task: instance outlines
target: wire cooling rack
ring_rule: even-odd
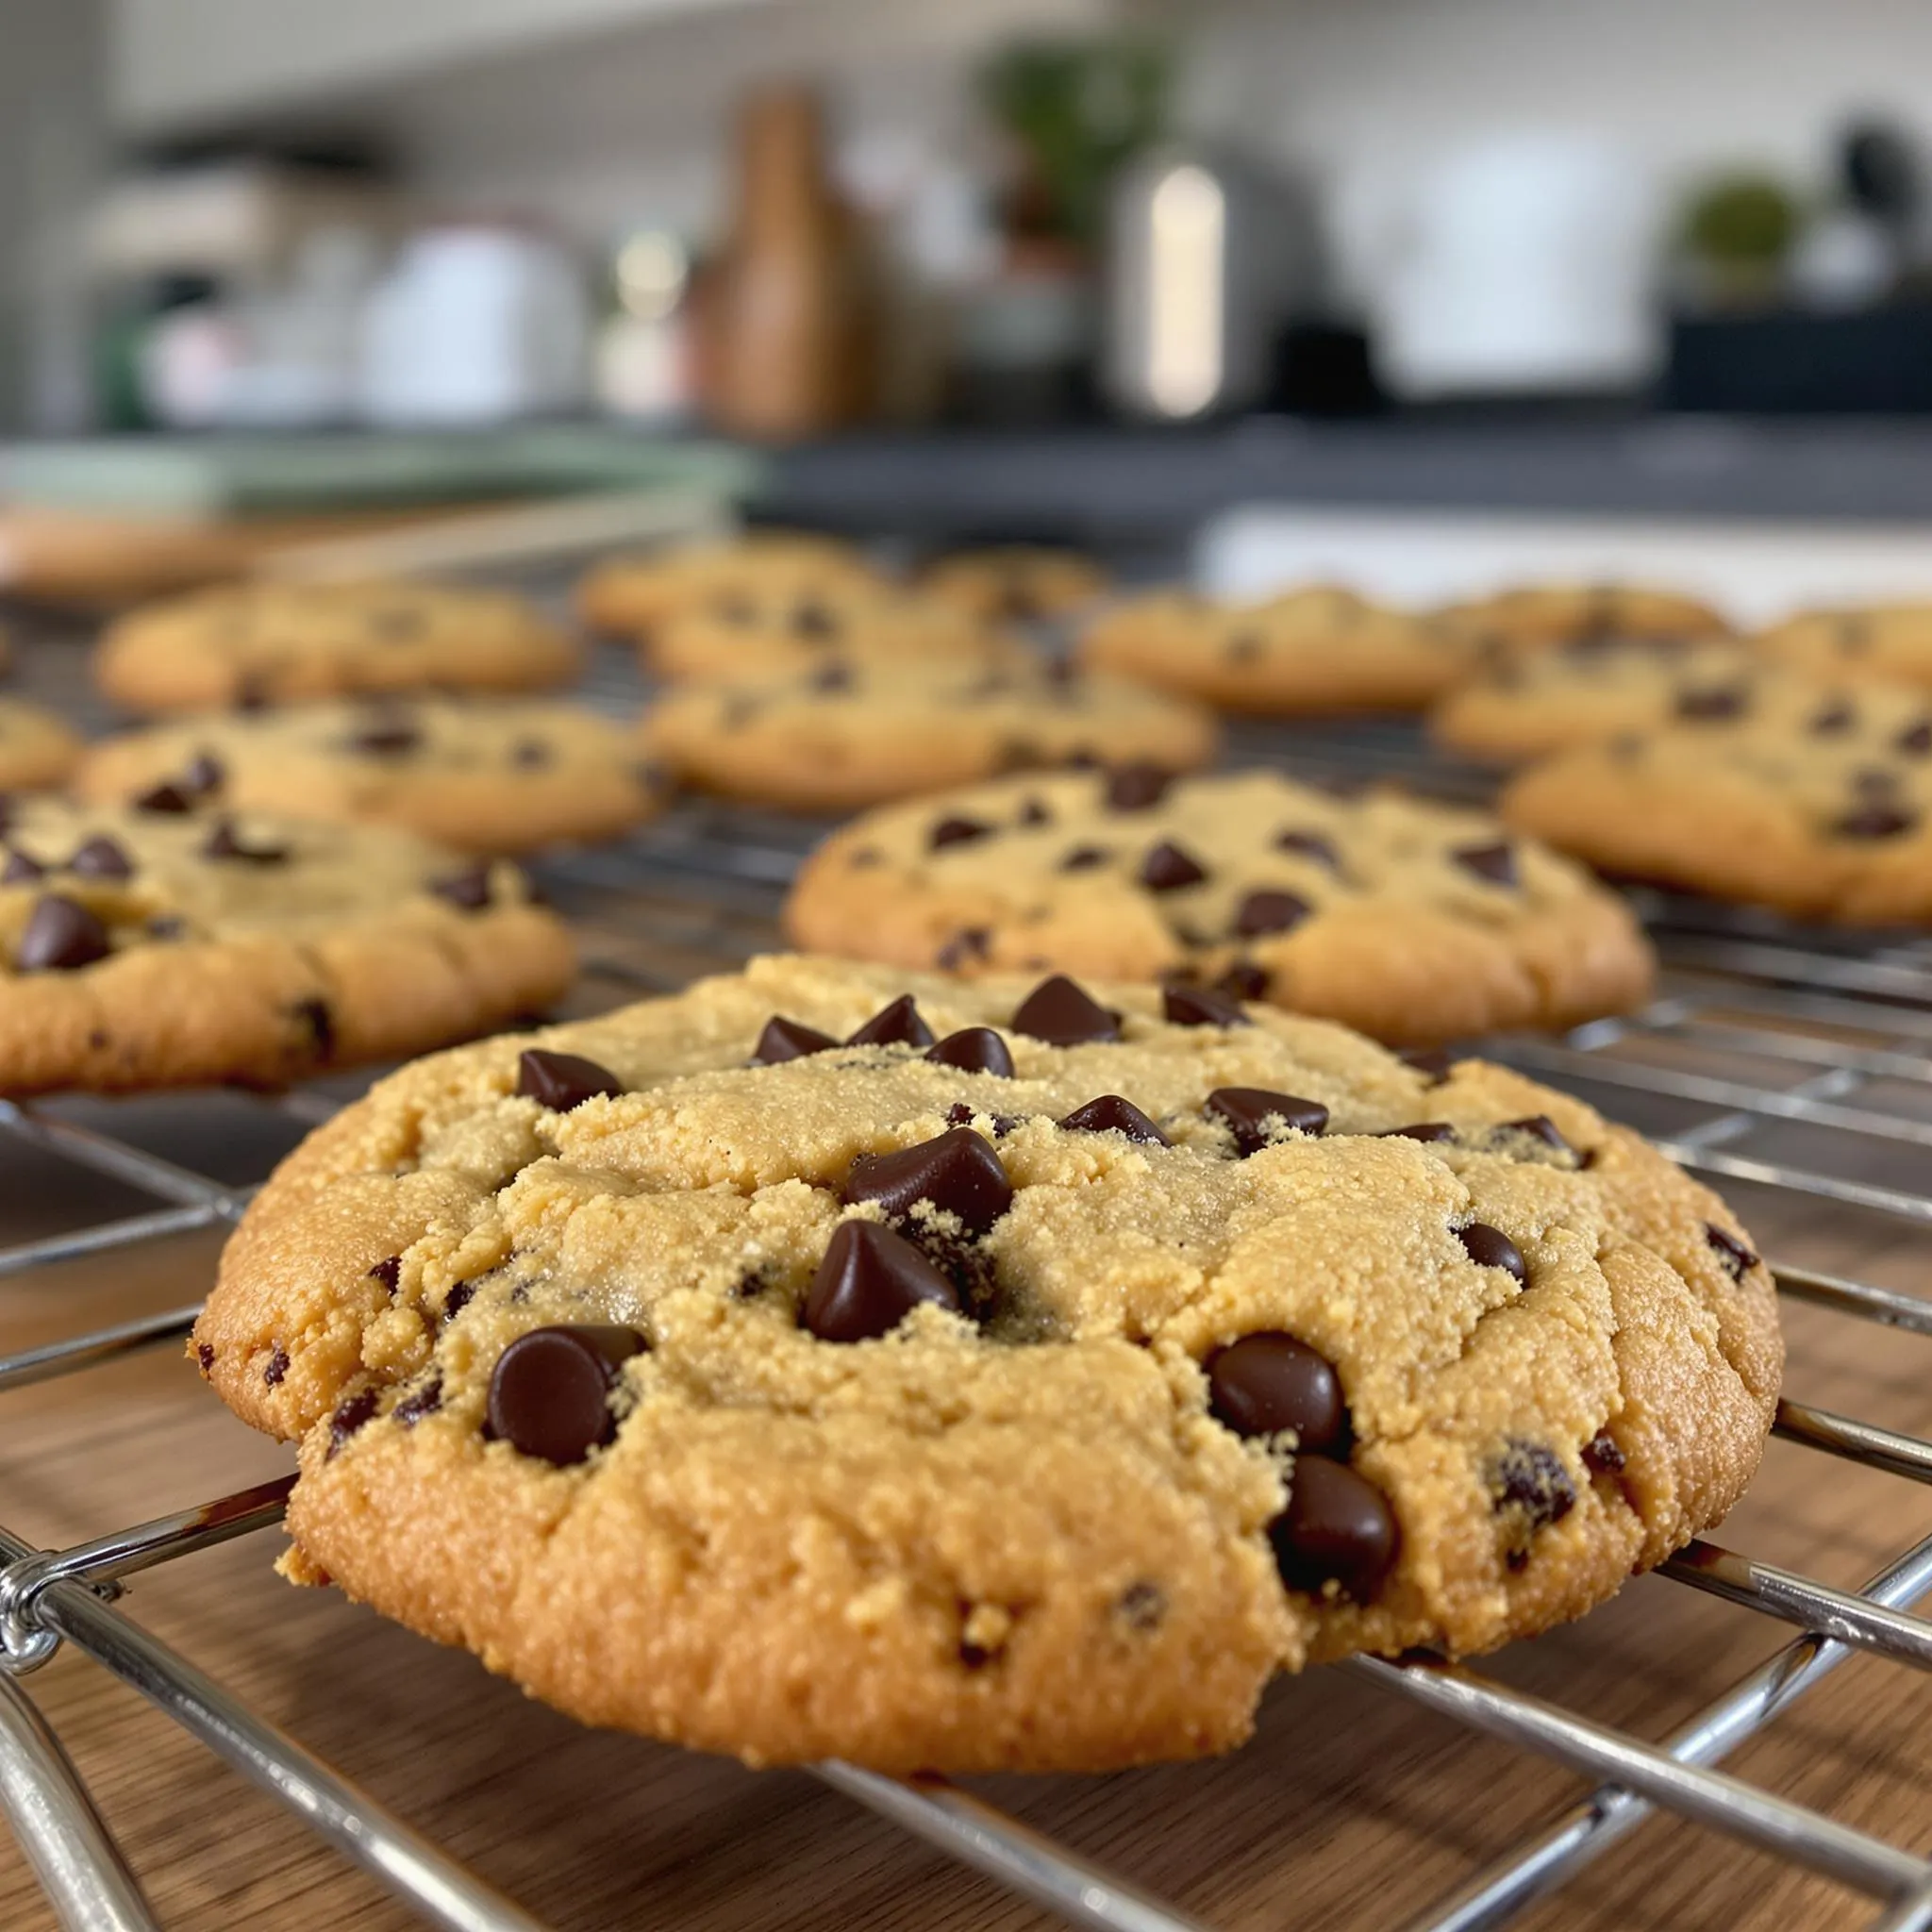
[[[1684,1164],[1713,1177],[1921,1226],[1932,1224],[1932,942],[1909,938],[1835,941],[1757,918],[1652,896],[1642,906],[1669,967],[1662,994],[1641,1013],[1546,1039],[1486,1041],[1484,1050],[1582,1094],[1651,1132]],[[1911,1610],[1932,1589],[1932,1536],[1851,1591],[1703,1540],[1670,1559],[1662,1575],[1791,1628],[1790,1640],[1656,1742],[1641,1740],[1474,1670],[1426,1657],[1358,1658],[1340,1667],[1381,1690],[1581,1774],[1590,1793],[1485,1865],[1411,1926],[1460,1932],[1502,1924],[1564,1888],[1655,1813],[1670,1813],[1823,1874],[1873,1902],[1862,1922],[1888,1928],[1932,1927],[1932,1865],[1924,1855],[1716,1767],[1862,1651],[1897,1664],[1932,1668],[1932,1624]],[[0,1801],[60,1924],[91,1932],[144,1932],[158,1921],[74,1765],[31,1699],[30,1674],[65,1643],[111,1673],[434,1924],[472,1932],[530,1932],[541,1924],[133,1620],[120,1601],[139,1574],[276,1524],[290,1485],[287,1477],[51,1550],[0,1528]],[[772,942],[774,907],[809,838],[796,822],[693,804],[625,844],[556,864],[545,884],[585,935],[594,978],[632,993],[668,990],[702,971],[728,969]],[[814,1774],[848,1799],[1074,1924],[1110,1932],[1178,1932],[1201,1924],[962,1788],[938,1778],[900,1781],[832,1762]],[[0,1104],[0,1141],[136,1190],[152,1207],[0,1249],[0,1280],[233,1224],[248,1191],[114,1130],[114,1110]],[[1239,748],[1338,777],[1395,774],[1453,795],[1474,795],[1481,777],[1433,760],[1411,733],[1395,727],[1320,735],[1246,734]],[[1932,1441],[1806,1403],[1801,1357],[1774,1425],[1780,1439],[1909,1481],[1932,1482]],[[0,1392],[95,1369],[142,1350],[179,1344],[196,1311],[189,1304],[0,1357]],[[1850,1322],[1932,1337],[1932,1301],[1794,1266],[1776,1267],[1780,1294]],[[285,1131],[323,1120],[362,1084],[336,1081],[251,1102]],[[1273,1923],[1302,1924],[1285,1903]]]

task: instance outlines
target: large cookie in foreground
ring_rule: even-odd
[[[965,973],[1050,969],[1127,979],[1186,979],[1350,1024],[1387,1041],[1417,1045],[1515,1027],[1561,1025],[1634,1007],[1648,994],[1655,967],[1647,942],[1621,899],[1535,841],[1512,839],[1493,818],[1381,793],[1343,800],[1264,770],[1170,782],[1161,772],[1127,770],[998,781],[868,813],[833,834],[806,863],[785,909],[788,936],[811,950]]]
[[[133,711],[161,713],[299,702],[345,695],[434,691],[525,691],[562,685],[576,673],[579,653],[570,640],[521,598],[498,591],[402,580],[346,584],[266,583],[222,586],[141,607],[110,625],[95,652],[92,675],[105,696]]]
[[[575,974],[574,945],[560,921],[531,903],[527,884],[512,866],[476,864],[400,832],[196,809],[192,796],[173,785],[154,790],[139,810],[84,809],[43,799],[11,801],[0,831],[0,1093],[24,1094],[63,1088],[118,1091],[236,1081],[273,1086],[348,1064],[420,1052],[542,1008],[566,990]]]
[[[1339,1027],[1135,989],[958,981],[781,958],[595,1021],[442,1055],[395,1074],[300,1147],[251,1206],[193,1341],[205,1375],[249,1422],[301,1442],[289,1564],[486,1661],[579,1718],[771,1763],[841,1757],[890,1770],[1097,1769],[1234,1746],[1273,1673],[1363,1650],[1476,1652],[1581,1613],[1725,1513],[1758,1462],[1782,1365],[1772,1283],[1728,1210],[1632,1134],[1512,1074],[1471,1060],[1433,1077]]]

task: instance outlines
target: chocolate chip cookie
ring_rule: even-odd
[[[1922,603],[1807,611],[1765,630],[1755,641],[1765,656],[1798,670],[1840,681],[1873,679],[1903,683],[1923,690],[1932,685],[1932,604]]]
[[[1624,640],[1694,639],[1730,635],[1733,626],[1722,613],[1707,602],[1671,590],[1629,584],[1550,584],[1524,587],[1447,607],[1438,614],[1442,622],[1487,652],[1530,650],[1577,641]]]
[[[541,1008],[566,990],[575,973],[572,942],[561,923],[531,903],[524,878],[510,865],[476,863],[405,834],[223,809],[194,793],[192,771],[126,811],[81,808],[46,799],[10,800],[0,817],[0,1092],[19,1095],[69,1087],[113,1091],[237,1081],[275,1085],[338,1066],[418,1052]]]
[[[0,696],[0,792],[50,789],[64,782],[82,755],[83,745],[78,736],[56,714],[26,701]]]
[[[939,558],[919,575],[919,587],[932,597],[955,605],[974,618],[989,622],[1028,622],[1070,616],[1095,603],[1108,590],[1108,575],[1090,559],[1073,552],[1039,546],[1013,545],[961,552]]]
[[[1122,601],[1094,622],[1080,641],[1080,659],[1089,668],[1132,677],[1236,711],[1287,716],[1424,708],[1469,672],[1474,655],[1469,641],[1449,627],[1370,603],[1347,590],[1317,586],[1252,605],[1215,605],[1183,591],[1162,591]]]
[[[1823,699],[1802,718],[1748,722],[1724,729],[1682,725],[1558,755],[1522,773],[1502,795],[1501,810],[1509,823],[1610,873],[1770,907],[1794,915],[1860,924],[1932,921],[1932,697],[1874,686]]]
[[[648,552],[608,558],[590,573],[577,587],[576,607],[584,622],[601,630],[644,642],[665,621],[736,601],[807,603],[822,597],[883,591],[888,583],[855,546],[836,539],[794,532],[770,531],[664,546]]]
[[[725,795],[805,811],[851,809],[1019,770],[1142,759],[1173,771],[1196,768],[1211,759],[1217,740],[1213,717],[1202,708],[1119,679],[1061,675],[1037,668],[853,665],[833,659],[813,673],[770,682],[685,686],[661,700],[645,719],[645,742],[653,757],[679,780]]]
[[[1715,730],[1761,724],[1802,725],[1816,719],[1824,734],[1848,724],[1857,706],[1846,680],[1827,681],[1769,661],[1751,644],[1727,640],[1579,641],[1529,656],[1503,657],[1449,696],[1430,716],[1430,733],[1445,747],[1472,758],[1508,763],[1679,724]],[[1887,700],[1874,687],[1865,709],[1923,707],[1924,698],[1905,691]]]
[[[333,821],[395,824],[471,852],[519,854],[561,842],[590,842],[616,837],[653,814],[662,803],[663,789],[627,729],[580,707],[533,702],[425,698],[341,701],[157,724],[92,746],[75,782],[81,795],[96,801],[134,801],[158,786],[185,786],[185,774],[199,770],[209,782],[192,794],[228,807],[293,812]]]
[[[1223,1750],[1242,1740],[1271,1674],[1361,1651],[1475,1653],[1580,1614],[1724,1514],[1759,1460],[1782,1369],[1774,1290],[1749,1236],[1713,1195],[1585,1106],[1478,1060],[1426,1074],[1341,1028],[1191,993],[1002,977],[970,984],[794,957],[588,1023],[445,1054],[400,1072],[309,1139],[266,1186],[232,1241],[192,1344],[203,1373],[241,1416],[301,1445],[286,1568],[458,1645],[578,1718],[771,1764],[841,1757],[890,1771],[1093,1770]]]
[[[520,598],[494,591],[401,581],[359,584],[244,584],[206,590],[139,608],[108,627],[93,660],[94,679],[105,696],[132,711],[161,713],[241,708],[356,694],[449,691],[516,691],[555,687],[574,677],[579,658],[575,644]]]
[[[1379,793],[1345,801],[1266,771],[1179,780],[1131,766],[1107,773],[1008,779],[871,812],[835,833],[807,862],[785,909],[789,936],[814,950],[963,973],[1049,969],[1139,980],[1184,980],[1349,1023],[1384,1040],[1421,1044],[1512,1027],[1563,1025],[1641,1004],[1653,983],[1652,953],[1623,902],[1574,865],[1485,816]]]

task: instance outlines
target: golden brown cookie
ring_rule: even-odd
[[[1932,921],[1932,696],[1874,685],[1822,698],[1798,715],[1678,726],[1555,756],[1520,774],[1503,794],[1501,811],[1511,824],[1609,873],[1771,907],[1798,916],[1866,924]]]
[[[1709,603],[1666,589],[1628,584],[1552,584],[1524,587],[1444,608],[1439,619],[1486,651],[1534,650],[1579,641],[1708,638],[1731,635],[1730,622]]]
[[[1014,545],[959,552],[938,559],[920,574],[918,585],[926,593],[985,622],[1024,622],[1071,616],[1095,602],[1108,590],[1108,576],[1097,564],[1077,553],[1041,546]]]
[[[1640,1005],[1653,983],[1651,950],[1622,900],[1539,843],[1512,839],[1494,818],[1380,793],[1344,801],[1266,770],[1172,781],[1159,773],[1131,767],[1109,773],[1011,778],[872,811],[839,830],[805,864],[784,911],[789,937],[809,950],[971,974],[1047,969],[1133,980],[1189,979],[1353,1024],[1382,1039],[1411,1044],[1467,1038],[1500,1028],[1563,1025]]]
[[[100,691],[116,704],[139,712],[199,711],[352,695],[435,691],[523,691],[569,682],[579,667],[576,647],[522,599],[508,593],[452,585],[397,581],[353,584],[250,583],[206,590],[138,608],[108,626],[96,651],[92,671]]]
[[[1080,639],[1080,658],[1086,667],[1141,680],[1236,711],[1286,716],[1423,709],[1467,674],[1474,658],[1468,641],[1440,625],[1378,606],[1341,589],[1316,586],[1253,605],[1213,605],[1184,591],[1163,591],[1122,601],[1095,621]]]
[[[75,780],[80,795],[102,803],[129,800],[197,764],[218,774],[208,795],[225,807],[290,812],[333,821],[395,824],[471,852],[521,855],[561,842],[588,843],[617,837],[661,808],[663,787],[640,756],[631,731],[583,708],[557,703],[423,698],[343,701],[167,723],[101,741],[92,747]]]
[[[1212,715],[1198,706],[1114,678],[1060,675],[1043,668],[855,665],[835,661],[802,676],[755,683],[689,685],[672,691],[646,715],[643,741],[652,757],[684,783],[733,797],[806,811],[848,810],[1015,771],[1084,763],[1150,762],[1169,771],[1192,770],[1211,760],[1218,736]]]
[[[9,801],[0,833],[0,1092],[20,1095],[66,1087],[115,1091],[239,1081],[277,1085],[338,1066],[408,1054],[475,1033],[548,1005],[574,977],[573,942],[558,919],[532,904],[523,876],[507,864],[479,865],[403,833],[205,808],[191,793],[192,773],[130,812],[85,808],[42,799]]]
[[[85,750],[81,740],[58,715],[27,701],[0,696],[0,792],[50,789],[64,783]]]
[[[854,545],[836,539],[795,532],[770,531],[669,545],[643,553],[608,558],[594,568],[577,587],[576,603],[582,620],[595,628],[645,642],[658,625],[695,610],[746,597],[758,602],[807,601],[830,595],[883,591],[888,583]]]
[[[771,1764],[841,1757],[890,1771],[1097,1770],[1236,1745],[1271,1674],[1360,1651],[1475,1653],[1581,1613],[1723,1516],[1756,1469],[1775,1401],[1782,1357],[1771,1279],[1724,1205],[1638,1139],[1573,1100],[1476,1060],[1430,1075],[1329,1024],[1129,989],[1000,978],[973,983],[782,958],[599,1020],[440,1056],[393,1075],[298,1148],[248,1210],[193,1339],[202,1371],[239,1414],[301,1444],[287,1568],[458,1645],[578,1718]]]
[[[1864,680],[1891,681],[1924,689],[1932,686],[1932,604],[1921,603],[1816,610],[1800,613],[1762,632],[1755,641],[1765,657],[1803,673],[1838,681]]]

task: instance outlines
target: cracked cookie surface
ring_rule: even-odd
[[[395,1074],[308,1139],[260,1192],[232,1241],[192,1345],[205,1375],[248,1422],[301,1442],[289,1564],[486,1661],[577,1717],[770,1763],[839,1756],[891,1770],[1093,1769],[1238,1744],[1272,1674],[1361,1650],[1476,1652],[1580,1613],[1724,1514],[1758,1461],[1782,1357],[1770,1279],[1729,1211],[1634,1135],[1510,1073],[1474,1061],[1426,1072],[1336,1026],[1186,994],[1008,978],[967,983],[794,956],[591,1021],[437,1056]]]
[[[1015,771],[1077,763],[1148,761],[1169,770],[1192,770],[1212,758],[1218,734],[1212,715],[1196,705],[1116,678],[1056,675],[1042,668],[854,665],[837,662],[790,679],[684,687],[660,699],[644,720],[644,745],[676,777],[708,791],[802,810],[851,809]]]
[[[510,865],[479,865],[402,833],[206,808],[190,790],[169,785],[147,798],[145,810],[89,809],[43,799],[12,799],[0,813],[0,1093],[25,1094],[64,1088],[119,1091],[233,1081],[277,1085],[338,1066],[421,1051],[544,1008],[571,984],[575,949],[561,922],[532,904],[524,878]]]
[[[513,691],[546,689],[570,681],[579,666],[576,647],[523,599],[500,591],[398,580],[394,582],[228,585],[136,608],[108,626],[95,652],[92,675],[105,696],[133,711],[164,713],[295,702],[351,694],[454,690]]]
[[[871,811],[831,835],[805,864],[785,908],[789,937],[811,950],[966,973],[1048,969],[1131,979],[1187,978],[1343,1022],[1399,1043],[1428,1043],[1510,1027],[1566,1024],[1640,1004],[1654,976],[1649,945],[1620,898],[1534,841],[1514,840],[1494,818],[1381,793],[1343,800],[1264,770],[1171,781],[1161,772],[1124,767],[1114,772],[1010,778]]]
[[[203,761],[217,774],[207,797],[238,808],[283,811],[329,820],[395,825],[471,852],[522,854],[564,841],[591,842],[618,836],[660,809],[664,791],[626,728],[579,706],[531,701],[418,697],[350,700],[161,724],[100,741],[90,749],[75,781],[81,795],[108,803],[127,800]]]

